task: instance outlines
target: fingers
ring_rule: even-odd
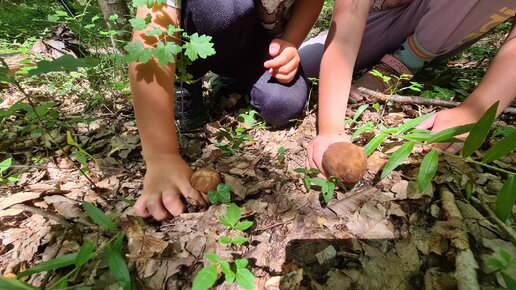
[[[459,152],[463,147],[463,143],[460,143],[456,142],[458,143],[453,143],[444,151],[451,153],[451,154],[455,154]]]
[[[316,168],[315,162],[313,160],[313,145],[311,144],[309,144],[307,148],[307,165],[308,169],[312,168]]]
[[[163,193],[162,197],[162,201],[164,206],[168,212],[169,213],[174,216],[178,216],[179,215],[185,211],[185,206],[182,201],[181,202],[180,195],[176,192],[174,192],[170,191],[172,192],[167,192]]]
[[[281,49],[281,44],[276,40],[272,40],[269,47],[269,52],[270,56],[274,58],[275,57],[280,53]]]
[[[188,183],[186,184],[180,188],[182,194],[186,199],[188,203],[196,206],[205,207],[207,206],[207,203],[203,195],[192,187],[191,184]]]
[[[148,210],[147,211],[146,202],[147,202],[146,195],[141,195],[137,200],[134,206],[134,210],[136,214],[136,215],[140,216],[144,218],[147,218],[151,216]]]
[[[437,115],[438,114],[434,114],[424,121],[417,126],[415,127],[419,129],[429,130],[432,128],[433,128]]]
[[[155,219],[159,221],[170,219],[172,216],[167,208],[165,207],[161,194],[155,194],[153,195],[149,195],[147,198],[146,207],[147,209],[153,217]]]

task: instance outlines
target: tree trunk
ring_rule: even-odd
[[[101,9],[105,20],[109,29],[117,31],[117,34],[115,34],[111,37],[114,48],[122,52],[124,51],[120,49],[124,46],[125,41],[129,40],[130,36],[129,22],[130,14],[128,5],[127,0],[98,0],[99,5]],[[117,21],[110,21],[109,17],[113,15],[118,15]]]

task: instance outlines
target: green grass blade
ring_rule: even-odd
[[[390,173],[406,160],[406,159],[410,154],[414,146],[414,142],[408,142],[404,144],[393,153],[389,159],[382,172],[381,177],[382,179]]]
[[[456,136],[466,133],[470,132],[471,130],[474,126],[474,124],[470,124],[466,125],[449,128],[436,133],[432,135],[432,137],[428,140],[425,142],[428,144],[443,142]]]
[[[383,134],[375,136],[372,140],[371,138],[370,142],[364,147],[364,151],[367,156],[371,155],[382,143],[387,136],[388,135]]]
[[[420,166],[420,167],[417,179],[418,181],[418,188],[419,192],[423,192],[426,187],[428,186],[435,175],[437,170],[439,159],[438,151],[436,149],[432,149],[424,158]]]
[[[495,144],[486,152],[482,161],[482,162],[487,163],[489,163],[502,157],[506,155],[510,152],[516,149],[516,131],[515,131]]]
[[[504,184],[501,190],[498,195],[496,202],[495,209],[495,213],[499,219],[505,222],[511,213],[514,205],[516,201],[516,178],[514,175],[510,175],[506,182]]]
[[[19,280],[10,278],[6,278],[0,277],[0,289],[5,290],[37,290],[38,288]]]
[[[88,260],[92,258],[95,249],[95,245],[92,241],[86,240],[81,247],[77,255],[77,257],[75,263],[75,267],[79,267],[86,263]]]
[[[82,202],[83,207],[92,220],[103,229],[108,231],[110,230],[114,231],[118,230],[117,226],[113,223],[111,219],[106,215],[98,208],[90,203],[86,202]]]
[[[400,135],[411,129],[415,128],[416,126],[420,124],[434,114],[434,112],[428,114],[426,114],[408,121],[397,128],[396,135]]]
[[[471,156],[482,144],[487,136],[492,125],[496,117],[497,107],[498,109],[499,102],[497,102],[489,108],[480,119],[474,126],[471,131],[469,135],[465,141],[463,150],[462,155],[465,158]]]
[[[107,260],[110,271],[113,276],[124,290],[131,290],[131,280],[129,270],[125,260],[122,255],[120,247],[120,243],[115,240],[107,247],[106,252]],[[124,235],[120,235],[120,239],[122,239]]]
[[[77,257],[77,253],[69,254],[55,258],[46,262],[36,265],[29,269],[24,271],[17,276],[18,278],[31,275],[37,273],[44,272],[61,268],[69,266],[75,263]]]

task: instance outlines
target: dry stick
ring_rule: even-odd
[[[93,188],[97,188],[96,184],[90,178],[79,166],[75,164],[71,158],[64,149],[47,130],[39,114],[36,109],[36,105],[32,99],[32,96],[28,94],[17,80],[13,78],[13,83],[20,91],[26,98],[29,104],[34,112],[36,117],[42,128],[56,146],[64,153],[66,158],[75,166],[78,171],[83,173],[83,176],[92,184]],[[8,66],[4,59],[0,56],[0,61],[2,65],[8,68]],[[58,167],[57,163],[54,164]]]
[[[362,93],[377,99],[385,102],[390,101],[397,103],[404,104],[412,104],[432,106],[437,106],[453,108],[459,106],[460,102],[440,100],[441,99],[432,99],[415,96],[388,95],[362,87],[359,87],[357,90]],[[508,107],[502,112],[506,113],[516,115],[516,107]]]
[[[479,206],[487,213],[489,218],[497,225],[500,230],[504,232],[514,245],[516,245],[516,232],[510,227],[499,219],[493,211],[486,202],[486,201],[482,199],[480,200],[474,197],[471,197],[471,201],[476,205]]]
[[[457,252],[455,264],[456,269],[455,276],[459,290],[480,290],[476,271],[479,267],[468,244],[464,245],[461,244],[461,248],[456,248]],[[447,187],[443,186],[438,189],[440,189],[442,205],[447,215],[449,220],[453,219],[462,223],[464,223],[462,215],[455,202],[455,196]],[[467,242],[468,240],[467,234],[462,229],[457,229],[459,234],[456,240],[463,240]],[[452,239],[452,245],[455,243]]]
[[[46,211],[39,208],[34,207],[22,204],[17,204],[10,207],[11,208],[15,209],[19,209],[30,212],[34,214],[37,214],[41,216],[46,218],[51,219],[61,224],[66,227],[70,227],[71,225],[67,220],[60,216]]]

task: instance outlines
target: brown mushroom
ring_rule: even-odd
[[[334,176],[342,180],[348,189],[354,186],[357,182],[361,180],[365,173],[367,166],[367,158],[362,148],[347,142],[339,142],[331,145],[326,151],[323,156],[322,165],[325,172],[328,176]]]
[[[221,178],[218,172],[213,169],[209,168],[203,168],[198,170],[192,174],[191,181],[192,186],[197,190],[203,193],[206,193],[217,188],[217,187],[221,182]]]

